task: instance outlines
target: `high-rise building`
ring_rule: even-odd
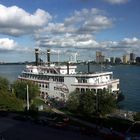
[[[130,53],[130,63],[136,62],[135,61],[135,57],[136,57],[134,53]]]
[[[111,57],[110,59],[110,63],[114,64],[115,62],[115,57]]]
[[[105,56],[101,54],[103,53],[99,51],[97,51],[96,54],[96,61],[97,63],[101,63],[105,61]]]
[[[123,55],[123,63],[126,64],[130,62],[130,58],[129,55]]]
[[[115,64],[119,64],[123,62],[122,61],[120,57],[116,57],[115,60]]]

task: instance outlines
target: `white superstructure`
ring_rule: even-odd
[[[103,72],[89,73],[85,73],[79,72],[81,73],[76,72],[76,70],[77,66],[68,64],[66,65],[60,66],[62,65],[57,66],[53,64],[52,66],[49,62],[49,65],[37,65],[39,64],[35,65],[37,66],[27,65],[25,69],[22,73],[18,78],[22,80],[28,80],[32,81],[37,84],[40,88],[40,94],[45,98],[49,96],[49,97],[58,99],[62,99],[66,100],[69,94],[74,91],[76,90],[81,92],[82,93],[87,91],[88,90],[98,92],[98,90],[100,90],[107,89],[110,93],[117,94],[115,93],[119,92],[119,79],[114,79],[113,76],[113,72]]]

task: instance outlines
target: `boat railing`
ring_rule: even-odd
[[[100,81],[96,82],[90,82],[86,81],[88,82],[84,82],[80,81],[82,82],[78,81],[74,83],[79,84],[85,84],[96,85],[109,84],[113,82],[118,82],[120,80],[118,79],[111,79],[107,81],[102,81],[98,82]]]

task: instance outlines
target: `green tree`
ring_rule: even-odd
[[[23,104],[21,100],[16,98],[14,95],[10,94],[1,93],[0,96],[0,110],[11,111],[22,111],[23,109]]]
[[[81,113],[81,114],[89,116],[93,115],[96,111],[96,97],[94,93],[90,91],[85,92],[87,93],[82,93],[80,96],[80,104],[79,109]]]
[[[30,101],[36,97],[39,93],[39,89],[38,85],[35,84],[30,81],[22,81],[16,80],[18,81],[15,81],[13,85],[14,89],[14,92],[17,98],[24,100],[26,100],[27,94],[27,84],[29,88],[28,87],[29,95],[29,99]]]
[[[80,104],[80,92],[76,91],[75,91],[71,93],[68,98],[67,105],[68,109],[73,112],[77,112],[78,109]]]
[[[114,95],[113,95],[107,91],[105,90],[103,90],[97,93],[98,98],[97,96],[98,100],[97,99],[98,103],[98,112],[101,114],[99,115],[103,115],[103,116],[107,114],[112,113],[117,107],[117,101]]]
[[[74,112],[78,113],[77,112],[83,115],[91,116],[98,113],[99,116],[99,114],[103,116],[112,112],[116,109],[117,105],[117,102],[115,96],[114,96],[107,91],[105,90],[100,90],[99,92],[95,93],[96,92],[86,91],[85,93],[73,92],[70,94],[67,102],[67,106],[70,111]]]
[[[6,78],[0,77],[0,110],[11,111],[19,111],[23,110],[23,105],[21,100],[17,99],[15,95],[13,93],[12,95],[9,89],[9,82]]]
[[[6,78],[0,77],[0,93],[8,92],[9,88],[9,82]]]

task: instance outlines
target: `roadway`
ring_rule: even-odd
[[[101,140],[103,139],[98,136],[94,136],[82,135],[80,131],[73,130],[73,131],[66,128],[63,128],[65,129],[51,127],[46,125],[44,126],[40,124],[36,124],[31,121],[21,121],[13,120],[12,118],[8,117],[0,117],[0,136],[3,136],[4,139],[2,140],[46,140],[48,139],[53,140],[57,140],[61,139],[62,140],[94,140]]]

